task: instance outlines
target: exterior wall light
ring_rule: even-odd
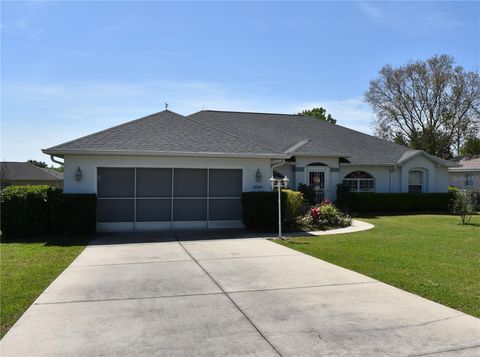
[[[289,180],[287,176],[283,178],[279,179],[277,179],[272,176],[269,180],[272,184],[272,188],[277,188],[278,196],[278,238],[283,239],[282,236],[281,215],[281,189],[286,187],[287,189]]]
[[[81,181],[83,174],[80,168],[81,167],[78,167],[75,174],[76,181]]]
[[[257,169],[255,176],[256,183],[257,182],[261,182],[262,177],[262,173],[261,175],[260,169]]]

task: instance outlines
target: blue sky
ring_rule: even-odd
[[[470,70],[478,70],[480,62],[480,6],[478,2],[326,2],[202,3],[37,1],[33,2],[2,2],[1,23],[1,159],[20,162],[31,158],[51,162],[40,150],[117,124],[162,110],[168,101],[171,110],[184,114],[207,109],[292,113],[315,106],[324,106],[342,125],[370,133],[373,114],[362,98],[369,82],[384,64],[397,65],[439,54],[452,54],[459,64]]]

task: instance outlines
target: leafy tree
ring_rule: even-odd
[[[52,166],[54,165],[50,166],[50,169],[54,170],[58,172],[64,172],[64,166]]]
[[[460,155],[468,158],[480,156],[480,138],[476,137],[471,137],[466,140],[463,146],[460,151]]]
[[[331,115],[326,113],[326,109],[322,107],[317,107],[319,108],[315,108],[304,110],[300,113],[297,114],[301,115],[314,117],[321,120],[325,120],[333,124],[336,124],[336,119],[334,119]]]
[[[32,160],[28,160],[27,162],[35,166],[43,168],[48,168],[48,166],[45,162],[41,161]]]
[[[378,77],[370,81],[369,88],[365,94],[365,101],[370,104],[377,117],[374,123],[376,134],[381,137],[393,141],[405,144],[413,149],[420,149],[447,159],[458,153],[466,139],[477,134],[480,127],[480,76],[478,72],[464,70],[461,66],[454,66],[455,62],[452,56],[444,55],[430,57],[425,61],[418,61],[394,68],[388,64],[380,70]]]

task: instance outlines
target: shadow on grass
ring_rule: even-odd
[[[288,243],[292,245],[307,245],[311,244],[311,242],[305,241],[296,241],[291,239],[293,239],[296,237],[292,237],[288,239],[287,238]]]
[[[93,235],[80,235],[76,236],[60,235],[43,235],[45,236],[23,237],[6,237],[2,236],[0,239],[0,243],[5,244],[10,244],[21,243],[25,244],[36,243],[42,243],[46,246],[83,246],[87,244],[92,239],[96,237]]]
[[[463,226],[469,226],[480,227],[480,223],[471,223],[471,222],[463,224],[461,223],[462,222],[458,223],[458,225]]]
[[[418,212],[353,212],[347,213],[353,218],[359,218],[378,219],[382,216],[401,216],[424,215],[437,215],[441,216],[448,215],[454,215],[449,212],[439,212],[435,211],[431,212],[425,211],[420,211]]]

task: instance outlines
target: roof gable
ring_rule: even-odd
[[[232,155],[277,156],[277,152],[273,149],[245,138],[226,132],[208,124],[199,122],[165,109],[164,111],[132,121],[68,142],[43,150],[46,154],[82,154],[86,153],[93,154],[132,154],[146,155],[150,154],[201,155],[217,155],[228,154]]]
[[[399,165],[411,160],[416,157],[421,156],[422,156],[432,161],[438,165],[448,167],[458,167],[459,165],[453,162],[446,160],[440,158],[429,154],[422,150],[409,150],[405,152],[404,152],[400,158],[398,162]]]

